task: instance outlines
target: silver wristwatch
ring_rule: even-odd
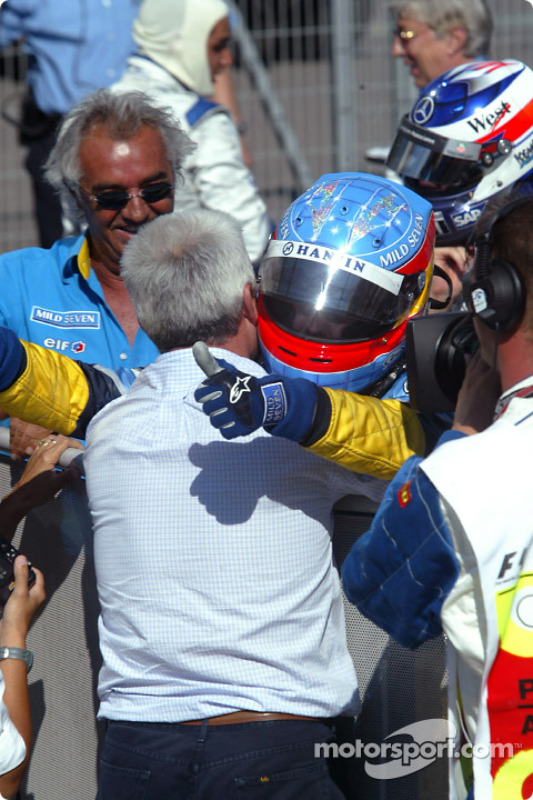
[[[0,646],[0,660],[11,658],[21,660],[25,662],[27,666],[27,672],[29,673],[33,664],[33,654],[30,650],[17,647]]]

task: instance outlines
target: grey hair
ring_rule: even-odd
[[[233,218],[222,212],[201,209],[169,214],[154,219],[141,228],[125,247],[121,260],[121,274],[132,300],[140,325],[162,353],[177,347],[191,347],[198,339],[213,344],[222,344],[237,333],[242,316],[244,286],[249,283],[255,292],[255,274],[243,242],[240,226]]]
[[[467,34],[464,55],[469,58],[474,58],[480,55],[488,57],[493,27],[493,22],[491,14],[485,0],[391,0],[388,5],[396,21],[399,17],[410,16],[431,27],[439,38],[444,36],[456,25],[462,26]]]
[[[175,174],[179,176],[182,163],[185,157],[193,150],[195,145],[183,131],[170,111],[153,105],[147,95],[139,91],[115,93],[107,89],[101,89],[88,96],[73,108],[65,118],[60,128],[57,141],[45,165],[45,174],[49,183],[61,193],[73,192],[79,201],[80,195],[81,166],[79,155],[81,144],[93,125],[103,124],[111,137],[118,139],[129,139],[137,134],[143,125],[151,126],[159,132],[164,143],[167,156],[173,167]]]

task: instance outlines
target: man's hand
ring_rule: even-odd
[[[458,395],[452,429],[471,434],[480,432],[488,427],[492,423],[496,401],[500,392],[500,385],[498,375],[482,360],[480,351],[477,351],[468,362],[464,380]]]
[[[10,444],[11,458],[14,460],[22,460],[33,453],[38,444],[39,440],[44,439],[51,431],[34,424],[15,418],[10,418]]]
[[[203,405],[203,410],[210,418],[211,424],[220,431],[224,438],[231,439],[250,434],[262,427],[269,432],[298,442],[303,440],[311,427],[315,411],[317,387],[311,382],[303,379],[293,379],[275,375],[258,378],[240,371],[225,362],[217,362],[211,355],[204,342],[197,342],[193,347],[193,355],[207,377],[195,392],[195,399]]]
[[[29,568],[26,556],[18,555],[15,560],[14,567],[15,584],[10,596],[4,608],[3,615],[0,621],[0,645],[26,647],[25,640],[31,622],[36,612],[45,600],[44,578],[40,570],[32,568],[37,578],[31,588],[28,587],[28,574]]]
[[[67,437],[60,434],[54,434],[41,438],[29,459],[22,475],[12,491],[16,492],[23,486],[31,482],[31,488],[33,500],[33,505],[40,505],[46,502],[68,483],[81,475],[80,469],[74,465],[57,472],[55,468],[62,454],[69,448],[84,451],[83,445],[79,440]]]
[[[41,439],[30,458],[21,477],[13,489],[3,497],[0,503],[0,518],[3,535],[8,538],[12,537],[20,520],[33,508],[47,502],[69,482],[81,475],[80,469],[75,465],[70,466],[60,471],[56,471],[55,467],[60,457],[67,448],[84,449],[82,443],[78,440],[63,436],[58,433]]]

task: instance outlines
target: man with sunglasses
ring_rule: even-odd
[[[120,258],[125,246],[141,227],[158,216],[172,212],[174,201],[174,184],[184,158],[194,146],[176,123],[164,110],[153,107],[143,93],[133,92],[118,95],[101,89],[77,105],[66,118],[47,164],[47,178],[53,186],[75,204],[86,230],[82,236],[59,240],[50,249],[28,248],[0,256],[0,322],[26,340],[89,362],[96,362],[110,368],[143,366],[157,358],[157,349],[140,328],[128,293],[120,276]],[[41,438],[42,432],[36,431],[35,439]]]

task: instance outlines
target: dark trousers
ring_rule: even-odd
[[[27,150],[25,165],[31,179],[35,214],[38,229],[40,246],[48,248],[63,235],[62,210],[58,194],[48,183],[44,176],[44,166],[56,141],[57,134],[62,118],[60,114],[49,114],[42,112],[35,102],[31,89],[28,87],[21,106],[20,120],[16,123],[19,129],[19,141]]]
[[[210,727],[205,723],[195,726],[166,723],[108,722],[100,763],[100,773],[97,800],[342,800],[345,796],[330,777],[325,759],[315,753],[315,743],[327,742],[333,738],[333,727],[322,722],[293,720],[244,723]]]
[[[41,247],[47,248],[63,236],[62,213],[61,204],[57,193],[48,183],[44,177],[44,165],[55,143],[56,135],[55,131],[44,134],[40,137],[27,141],[28,150],[25,162],[26,168],[31,178],[34,203],[34,210],[39,236],[39,243]]]

